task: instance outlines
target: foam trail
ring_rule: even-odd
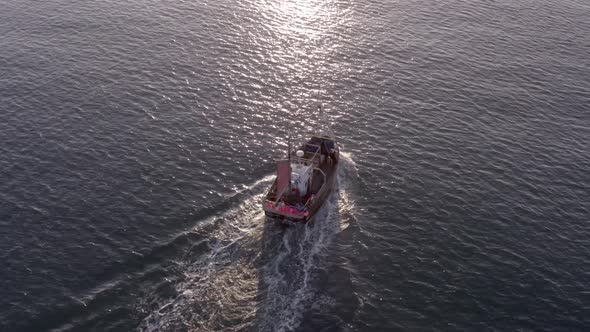
[[[302,314],[314,299],[313,281],[315,272],[321,267],[323,254],[336,234],[343,229],[339,209],[350,204],[350,198],[342,202],[343,192],[351,175],[356,176],[354,164],[348,155],[342,154],[338,177],[339,191],[331,196],[312,222],[286,228],[266,220],[260,206],[260,200],[272,177],[259,181],[248,189],[252,194],[239,205],[208,222],[197,225],[194,231],[206,233],[208,237],[206,252],[194,257],[190,255],[184,258],[184,280],[176,285],[176,290],[179,295],[172,299],[157,300],[150,305],[156,308],[144,320],[138,328],[143,331],[236,331],[240,330],[277,331],[291,331],[300,325]]]
[[[252,316],[256,294],[257,284],[255,261],[257,253],[255,249],[264,225],[264,215],[260,208],[261,192],[248,198],[240,205],[206,223],[200,223],[193,231],[206,233],[208,237],[206,252],[196,256],[185,257],[184,266],[184,280],[175,286],[178,296],[172,299],[167,299],[151,304],[159,307],[143,320],[138,329],[144,331],[157,331],[238,330],[248,323],[247,317]]]
[[[335,235],[347,227],[348,223],[340,217],[340,208],[344,207],[350,210],[354,205],[346,190],[351,180],[357,176],[356,167],[349,154],[341,154],[341,163],[339,169],[337,182],[339,189],[330,198],[316,216],[312,222],[287,229],[282,238],[282,247],[277,249],[281,254],[262,268],[263,282],[266,286],[267,297],[264,304],[258,306],[265,312],[259,313],[262,318],[257,322],[257,330],[268,331],[291,331],[297,328],[300,324],[303,312],[313,304],[315,292],[312,281],[314,272],[321,269],[323,254],[330,245]]]

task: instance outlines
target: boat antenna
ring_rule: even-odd
[[[291,132],[289,132],[288,135],[287,153],[288,157],[287,155],[289,161],[289,165],[290,165],[291,159]]]
[[[333,139],[334,138],[334,134],[332,130],[331,125],[328,118],[326,113],[324,112],[323,105],[321,102],[318,106],[319,115],[320,127],[322,130],[320,134],[324,135]]]
[[[291,193],[291,175],[292,171],[291,158],[291,132],[289,129],[288,140],[288,165],[289,169],[288,176],[289,178],[287,188],[289,193],[290,191]]]
[[[322,103],[320,102],[318,106],[318,116],[320,123],[320,129],[323,128],[325,128],[324,118],[323,116],[323,112]],[[322,134],[324,133],[320,132],[320,134]],[[320,131],[325,131],[326,130],[322,130]]]

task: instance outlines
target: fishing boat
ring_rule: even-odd
[[[336,183],[336,177],[339,160],[339,147],[333,134],[320,133],[313,136],[292,151],[289,143],[286,159],[278,161],[276,167],[276,178],[263,199],[263,208],[267,217],[285,223],[305,223],[312,219],[332,193]]]

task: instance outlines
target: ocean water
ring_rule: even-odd
[[[391,1],[346,0],[34,1],[0,0],[0,331],[450,331],[463,330],[534,331],[590,331],[590,3],[581,0]],[[285,229],[265,220],[259,202],[273,178],[274,160],[284,153],[288,129],[300,135],[321,124],[315,115],[318,103],[323,104],[342,146],[343,157],[338,176],[338,188],[313,223]]]

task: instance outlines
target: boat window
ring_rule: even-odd
[[[328,149],[328,151],[331,150],[335,149],[335,142],[332,140],[325,140],[324,143]]]
[[[306,152],[310,152],[315,153],[320,147],[321,146],[317,145],[306,143],[305,146],[305,150]]]

